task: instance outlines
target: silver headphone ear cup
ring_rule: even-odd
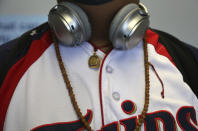
[[[131,10],[138,8],[139,7],[135,4],[129,4],[125,6],[119,10],[119,11],[114,17],[112,21],[110,26],[109,37],[112,38],[114,33],[115,32],[117,28],[123,20]]]
[[[110,26],[109,34],[109,38],[113,44],[114,48],[121,49],[128,49],[133,47],[138,44],[143,37],[145,32],[147,29],[149,25],[149,17],[147,13],[137,5],[132,3],[123,7],[115,16]]]
[[[78,16],[83,24],[83,29],[86,34],[86,36],[85,40],[89,40],[91,36],[91,25],[89,21],[88,16],[86,14],[81,8],[74,4],[67,2],[67,6],[71,8],[75,11],[76,14],[77,12],[77,18]],[[65,3],[64,1],[63,3]]]
[[[66,45],[72,46],[77,45],[81,43],[90,39],[91,35],[91,26],[87,16],[81,8],[71,3],[67,2],[63,2],[59,4],[51,9],[49,14],[48,17],[48,22],[50,26],[56,35],[56,36],[60,42]]]

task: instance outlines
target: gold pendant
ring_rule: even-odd
[[[96,54],[96,52],[94,52],[94,53],[89,59],[88,64],[90,68],[97,69],[100,67],[100,59]]]

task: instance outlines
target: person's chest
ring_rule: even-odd
[[[120,51],[112,50],[109,54],[105,55],[101,51],[97,51],[97,55],[102,59],[101,64],[99,69],[91,69],[88,65],[88,61],[93,52],[93,48],[87,43],[81,47],[71,48],[60,46],[60,50],[67,73],[69,79],[77,102],[84,116],[90,122],[91,126],[94,130],[131,130],[135,127],[143,109],[145,101],[145,78],[144,55],[143,48],[141,43],[132,50],[124,51]],[[83,126],[76,114],[60,70],[53,45],[52,44],[44,53],[25,73],[18,84],[9,106],[4,129],[5,131],[16,130],[14,131],[30,130],[34,131],[77,130],[83,130]],[[149,55],[149,60],[153,65],[155,69],[149,67],[150,85],[150,89],[149,106],[145,121],[141,128],[143,130],[157,130],[160,128],[166,130],[181,130],[186,129],[197,130],[198,106],[197,107],[198,100],[186,83],[184,82],[181,74],[170,60],[162,55],[157,54],[153,46],[148,43]],[[164,99],[162,94],[164,94]]]

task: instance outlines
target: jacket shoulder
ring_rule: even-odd
[[[49,28],[48,24],[46,23],[45,23],[41,25],[29,31],[28,31],[19,37],[0,46],[0,73],[1,71],[0,78],[0,88],[1,86],[3,81],[7,73],[12,66],[16,63],[23,57],[25,56],[29,49],[33,41],[40,38]]]

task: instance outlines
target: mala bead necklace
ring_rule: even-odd
[[[143,39],[144,55],[144,59],[145,75],[145,100],[144,105],[140,118],[138,120],[136,128],[135,127],[134,131],[139,131],[140,128],[143,122],[146,117],[146,114],[148,110],[149,102],[150,92],[149,94],[150,89],[150,85],[149,72],[149,64],[150,62],[148,60],[148,51],[146,39],[146,34]]]
[[[60,51],[57,40],[54,34],[52,33],[53,40],[55,48],[56,54],[56,55],[59,65],[64,81],[67,89],[69,93],[70,98],[75,111],[76,111],[77,115],[88,131],[93,131],[93,130],[90,125],[91,124],[87,122],[83,116],[81,111],[79,107],[75,98],[75,96],[70,82],[68,77],[67,72],[64,66],[60,52]],[[146,34],[143,40],[144,42],[144,58],[145,76],[145,100],[144,105],[140,118],[138,119],[136,129],[135,127],[134,131],[139,131],[140,128],[143,122],[146,117],[146,114],[148,110],[149,102],[149,91],[150,87],[149,74],[149,67],[148,56],[148,52],[146,40]]]
[[[88,131],[94,131],[91,128],[89,123],[85,120],[79,107],[75,98],[75,95],[74,95],[72,87],[67,74],[66,70],[64,66],[64,63],[63,63],[59,48],[57,40],[54,34],[53,35],[53,39],[55,47],[56,54],[59,64],[60,69],[65,83],[68,90],[71,101],[74,108],[77,114],[81,121],[84,125]]]

